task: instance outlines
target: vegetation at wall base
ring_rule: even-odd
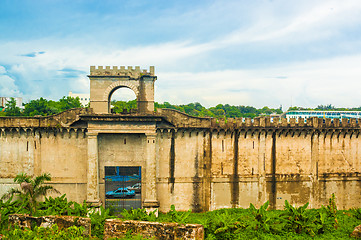
[[[194,223],[203,224],[205,231],[205,238],[209,240],[220,239],[224,240],[231,239],[346,239],[354,239],[349,236],[357,225],[361,225],[361,208],[346,210],[337,210],[336,196],[332,194],[327,205],[317,209],[308,209],[308,203],[298,207],[293,206],[286,200],[283,210],[269,210],[269,201],[258,208],[252,204],[246,209],[242,208],[222,209],[201,213],[193,213],[189,211],[177,211],[173,204],[167,213],[159,213],[158,218],[154,212],[149,213],[144,209],[136,209],[124,210],[121,214],[124,220],[133,220],[165,222],[175,222],[181,224]],[[18,191],[10,190],[26,197],[15,198],[15,194],[6,194],[0,201],[0,237],[6,239],[103,239],[105,219],[116,218],[110,215],[110,209],[100,208],[96,210],[85,202],[81,204],[68,201],[65,194],[58,197],[46,197],[44,201],[40,201],[36,198],[31,206],[28,191],[38,191],[48,177],[42,180],[38,177],[32,177],[20,173],[14,180],[21,185]],[[30,229],[22,229],[9,225],[8,216],[15,213],[24,214],[30,214],[34,216],[55,215],[66,215],[84,217],[91,217],[91,230],[92,236],[88,238],[82,235],[84,228],[75,226],[61,230],[55,225],[50,228],[45,228],[34,226]],[[146,239],[139,236],[134,236],[130,232],[122,239]]]

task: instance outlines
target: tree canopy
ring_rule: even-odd
[[[56,114],[69,109],[74,108],[78,108],[82,107],[78,97],[76,98],[65,96],[58,101],[48,100],[41,97],[40,99],[32,100],[24,105],[24,109],[23,111],[18,107],[16,105],[16,101],[13,97],[8,101],[5,107],[5,111],[0,115],[5,116],[32,116],[39,115],[46,116]]]
[[[227,104],[219,104],[214,107],[207,108],[203,106],[198,102],[181,105],[174,105],[168,102],[161,103],[155,102],[155,109],[160,108],[165,108],[174,109],[183,112],[192,116],[203,117],[229,118],[245,117],[249,117],[253,118],[262,115],[269,115],[273,113],[279,114],[283,113],[281,109],[273,109],[268,107],[264,107],[260,109],[255,108],[250,106],[234,106]],[[136,99],[128,102],[124,101],[112,101],[113,111],[116,113],[121,113],[125,108],[128,112],[131,109],[137,109]]]
[[[20,109],[16,104],[16,100],[14,98],[10,98],[10,99],[5,105],[6,111],[6,115],[9,116],[19,116],[21,114]]]
[[[275,114],[281,114],[283,113],[281,108],[270,108],[266,106],[258,109],[254,107],[241,105],[237,106],[226,104],[219,104],[213,107],[206,108],[197,102],[187,104],[175,105],[168,102],[160,103],[154,102],[155,110],[158,108],[163,108],[174,109],[192,116],[203,117],[228,118],[248,117],[252,118],[260,116]],[[6,105],[5,112],[0,112],[0,116],[33,116],[38,115],[47,116],[59,113],[72,108],[78,108],[82,107],[79,98],[76,98],[65,96],[57,101],[49,100],[42,98],[32,100],[24,105],[24,109],[23,111],[18,107],[16,105],[16,100],[12,97]],[[117,113],[128,112],[133,109],[137,109],[137,102],[135,99],[130,101],[111,101],[112,108],[112,112]],[[327,105],[319,105],[315,108],[290,107],[288,110],[321,110],[348,111],[346,110],[355,111],[361,111],[361,107],[355,108],[337,108],[329,104]]]

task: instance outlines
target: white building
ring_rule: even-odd
[[[5,107],[7,102],[12,98],[10,97],[0,97],[0,107]],[[23,101],[21,97],[14,97],[14,98],[16,102],[16,106],[22,109],[23,109],[22,102]]]
[[[90,101],[90,94],[73,93],[72,93],[70,90],[68,97],[69,96],[74,98],[79,97],[80,102],[84,107],[88,105]]]
[[[312,117],[325,118],[329,118],[333,119],[335,118],[339,119],[346,118],[348,119],[353,118],[361,118],[361,111],[327,111],[307,110],[292,110],[285,113],[285,117],[286,117],[288,121],[291,117],[296,119],[301,118],[306,119]]]

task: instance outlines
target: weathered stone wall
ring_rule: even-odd
[[[247,207],[252,203],[259,206],[268,200],[273,208],[283,209],[285,199],[292,204],[300,205],[310,201],[310,207],[319,207],[327,202],[332,193],[336,193],[338,206],[342,208],[360,207],[360,196],[361,184],[359,144],[359,124],[354,119],[342,122],[319,119],[309,119],[306,123],[301,119],[297,124],[294,119],[289,122],[275,120],[271,122],[269,118],[258,118],[252,122],[248,119],[238,119],[225,122],[215,122],[212,118],[210,127],[203,126],[197,129],[191,126],[184,128],[188,121],[179,122],[179,127],[175,123],[175,128],[162,129],[158,130],[159,156],[159,178],[158,187],[160,198],[161,211],[168,211],[170,204],[175,204],[180,210],[186,210],[190,208],[196,211],[207,209],[211,210],[226,207]]]
[[[86,199],[86,181],[87,148],[86,129],[84,124],[76,123],[77,127],[70,127],[71,124],[79,120],[79,114],[91,112],[85,109],[74,109],[61,114],[48,117],[21,118],[0,118],[0,170],[0,196],[10,188],[14,186],[13,178],[19,173],[23,172],[32,175],[38,175],[42,173],[50,173],[52,177],[51,184],[61,192],[66,192],[69,199],[80,202]]]
[[[283,119],[258,118],[254,119],[229,119],[225,121],[208,118],[196,118],[171,110],[161,110],[154,116],[93,115],[89,110],[72,110],[65,113],[49,117],[27,118],[0,118],[0,195],[13,185],[12,179],[18,172],[25,172],[32,175],[48,172],[53,176],[52,184],[60,191],[67,194],[69,199],[80,202],[90,196],[96,200],[98,196],[104,203],[104,166],[142,166],[142,199],[151,203],[156,207],[159,201],[160,211],[168,211],[172,203],[180,210],[204,211],[227,207],[248,207],[251,202],[258,206],[269,200],[272,208],[282,208],[286,199],[292,204],[300,205],[310,201],[310,207],[319,207],[327,202],[332,193],[336,193],[338,208],[361,207],[361,183],[360,122],[352,120],[342,122],[319,119],[309,119],[306,123],[302,120],[288,122]],[[89,181],[99,185],[94,186]]]
[[[116,219],[106,219],[104,227],[104,239],[108,239],[116,237],[118,238],[125,237],[129,232],[133,235],[140,235],[143,237],[154,239],[171,240],[204,240],[204,229],[202,225],[198,224],[187,224],[183,225],[175,223],[161,223],[155,222],[133,221],[124,221]]]
[[[0,184],[0,195],[7,191],[9,188],[14,187],[13,178],[19,173],[23,172],[32,175],[39,175],[43,173],[50,173],[52,177],[52,183],[56,189],[62,192],[66,192],[69,198],[76,201],[81,202],[85,199],[86,183],[87,143],[84,131],[77,129],[38,129],[32,132],[21,129],[18,131],[5,129],[0,139],[0,177],[2,184]]]
[[[9,224],[11,225],[18,226],[23,229],[28,228],[30,229],[35,226],[47,228],[51,228],[52,226],[56,224],[60,230],[71,227],[71,226],[84,227],[83,236],[87,237],[91,236],[91,219],[82,217],[74,216],[49,216],[35,217],[24,214],[10,214],[9,217]]]

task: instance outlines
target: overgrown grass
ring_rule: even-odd
[[[334,196],[332,196],[328,205],[318,209],[308,209],[308,204],[296,208],[285,201],[284,210],[268,210],[268,201],[258,209],[250,203],[250,207],[246,209],[241,208],[223,209],[202,213],[193,213],[190,211],[183,212],[177,211],[173,205],[168,213],[159,213],[158,218],[154,212],[148,213],[143,209],[138,209],[124,210],[122,213],[123,219],[148,221],[169,222],[176,222],[181,224],[194,223],[202,224],[205,229],[205,239],[211,240],[218,239],[319,239],[351,239],[350,235],[355,227],[361,224],[361,209],[337,210]],[[100,208],[97,212],[85,203],[81,204],[77,204],[68,201],[64,195],[57,198],[48,198],[43,202],[39,203],[38,211],[34,215],[66,215],[87,216],[91,218],[92,230],[92,237],[88,238],[81,235],[82,227],[74,227],[64,230],[59,230],[55,227],[47,229],[38,228],[22,230],[14,227],[9,229],[8,220],[8,215],[14,213],[28,213],[22,207],[22,203],[18,201],[0,201],[0,212],[1,216],[0,227],[0,234],[6,239],[103,239],[104,225],[105,219],[115,217],[110,215],[109,209]],[[139,236],[132,236],[129,233],[124,239],[146,239]]]
[[[122,212],[125,219],[134,220],[140,220],[164,222],[177,222],[182,224],[191,223],[195,223],[202,224],[205,229],[205,239],[211,240],[216,239],[315,239],[353,239],[350,236],[355,227],[361,224],[360,209],[342,210],[337,210],[333,200],[329,205],[318,209],[307,209],[308,204],[295,208],[286,201],[284,210],[267,210],[269,204],[266,203],[258,209],[251,204],[249,208],[245,209],[241,208],[223,209],[202,213],[181,212],[175,210],[173,205],[168,213],[160,213],[157,219],[152,213],[147,214],[145,210],[130,210]]]

